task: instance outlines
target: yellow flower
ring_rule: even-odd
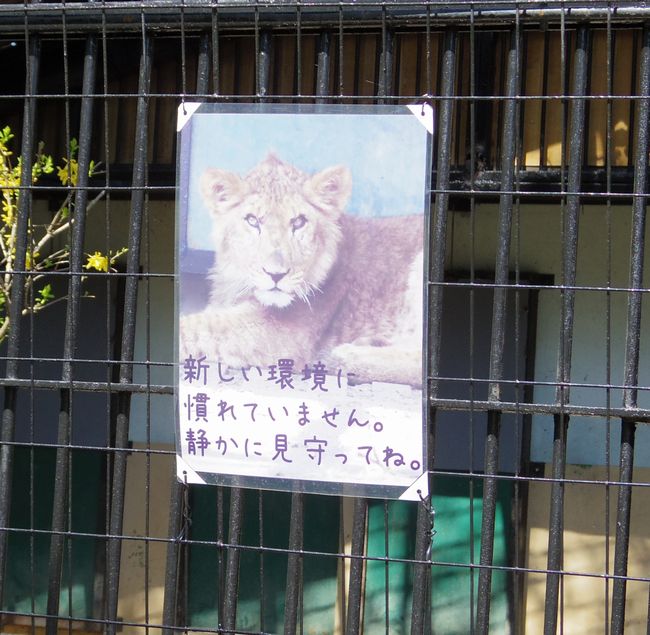
[[[70,184],[76,187],[78,178],[78,164],[76,160],[72,158],[68,163],[68,160],[64,158],[64,165],[59,167],[57,171],[58,176],[62,184],[66,185]]]
[[[12,202],[5,197],[2,202],[2,209],[3,213],[1,216],[2,221],[7,225],[11,225],[13,223],[14,215],[14,206]]]
[[[102,255],[98,250],[92,254],[88,254],[86,263],[83,268],[89,269],[93,269],[102,272],[108,272],[109,265],[109,261],[107,256]]]

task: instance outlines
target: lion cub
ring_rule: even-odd
[[[201,177],[201,195],[213,215],[214,266],[209,273],[211,293],[205,310],[180,316],[180,355],[201,354],[232,367],[265,366],[283,358],[293,359],[297,369],[320,360],[332,369],[341,369],[361,381],[380,381],[418,386],[422,384],[423,298],[423,216],[359,217],[344,213],[352,188],[351,172],[344,166],[329,167],[311,176],[271,154],[244,177],[216,168],[208,168]]]

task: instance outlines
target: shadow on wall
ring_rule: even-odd
[[[597,576],[613,572],[616,524],[617,486],[606,488],[602,481],[618,479],[616,468],[608,475],[605,468],[595,467],[568,466],[566,478],[601,481],[597,484],[569,484],[565,485],[564,526],[564,569],[569,572],[593,574]],[[612,584],[599,577],[565,575],[563,579],[563,632],[572,635],[586,635],[602,631],[605,617],[606,593],[611,598]],[[650,523],[650,490],[646,487],[633,488],[628,576],[646,577],[650,568],[650,537],[647,530]],[[528,568],[543,569],[547,567],[548,521],[551,483],[532,482],[529,491]],[[647,624],[648,582],[627,582],[626,633],[646,633]],[[546,575],[529,573],[526,586],[526,634],[543,632],[544,603]],[[650,469],[635,469],[634,481],[647,483],[650,478]],[[609,527],[607,527],[607,502],[609,506]],[[609,567],[607,572],[606,565],[607,555]],[[551,476],[547,467],[546,477]]]

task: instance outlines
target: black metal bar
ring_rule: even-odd
[[[293,493],[291,503],[290,528],[288,549],[291,551],[288,555],[284,618],[284,635],[294,635],[297,631],[297,623],[298,609],[301,602],[303,569],[303,558],[300,552],[303,548],[304,516],[304,495],[300,493]]]
[[[446,33],[442,64],[442,82],[437,125],[438,139],[436,186],[437,193],[434,201],[432,234],[429,249],[430,276],[429,305],[429,358],[430,396],[435,399],[438,395],[438,378],[440,374],[441,327],[444,273],[446,251],[447,217],[449,206],[449,196],[448,192],[450,176],[452,123],[454,106],[453,100],[448,98],[453,97],[456,71],[456,42],[457,36],[455,30]]]
[[[553,403],[531,402],[500,402],[501,413],[540,414],[552,415],[561,413],[578,416],[609,417],[618,417],[632,419],[638,422],[650,423],[650,409],[641,408],[627,409],[620,407],[570,405],[562,406]],[[115,394],[125,393],[132,394],[149,394],[169,395],[173,394],[173,386],[152,384],[148,392],[146,384],[125,384],[98,382],[75,381],[71,383],[74,390],[92,393],[104,393],[108,390]],[[485,400],[431,398],[430,403],[431,407],[454,411],[489,411],[493,409],[493,403]],[[60,380],[44,380],[15,379],[0,381],[0,385],[7,387],[32,387],[39,390],[54,390],[66,388],[66,384]],[[535,382],[531,380],[525,386],[545,385],[545,382]],[[616,388],[615,386],[588,384],[589,387]],[[12,441],[6,441],[9,445]],[[532,292],[538,291],[533,288]]]
[[[53,635],[57,633],[62,566],[66,540],[62,533],[66,529],[68,512],[68,480],[70,465],[70,450],[67,446],[71,440],[71,412],[72,390],[62,390],[61,395],[58,425],[57,449],[51,526],[54,533],[51,538],[48,574],[48,588],[46,634]],[[70,271],[78,274],[82,273],[83,253],[88,195],[87,187],[89,179],[91,138],[92,132],[95,81],[96,73],[97,39],[94,35],[87,38],[85,48],[79,140],[77,185],[82,189],[76,190],[70,249]],[[63,357],[69,360],[74,359],[77,341],[82,279],[80,275],[73,275],[69,278],[66,325]],[[70,381],[74,375],[71,361],[63,363],[62,381]]]
[[[319,36],[318,41],[318,53],[317,70],[316,91],[318,96],[324,96],[329,93],[330,75],[330,47],[331,39],[329,31],[322,31]],[[325,100],[321,98],[316,100],[316,103],[324,103]]]
[[[226,569],[224,559],[224,552],[223,545],[226,541],[225,524],[224,520],[225,512],[225,495],[224,497],[225,488],[219,487],[217,490],[216,512],[217,516],[216,525],[216,539],[219,547],[217,553],[217,565],[218,567],[216,588],[217,592],[217,603],[218,611],[221,612],[225,595]],[[220,623],[220,616],[218,618]]]
[[[266,607],[264,586],[265,580],[265,555],[264,546],[265,542],[264,525],[264,490],[260,489],[257,491],[258,497],[258,529],[259,545],[260,549],[259,554],[258,585],[259,599],[260,597],[259,608],[260,630],[262,632],[266,631],[265,624],[265,607]]]
[[[382,42],[382,46],[379,63],[379,76],[378,89],[377,93],[378,97],[383,98],[392,93],[393,79],[393,62],[394,36],[392,30],[383,25]],[[385,100],[379,98],[378,103],[384,103]]]
[[[628,556],[630,533],[630,523],[632,486],[628,484],[621,484],[619,488],[617,506],[616,539],[614,561],[614,575],[623,577],[614,579],[613,583],[611,608],[611,635],[623,635],[625,623],[625,604],[626,596]],[[621,433],[620,464],[620,473],[619,478],[621,483],[629,483],[633,477],[634,449],[636,422],[623,419]]]
[[[177,622],[180,590],[178,582],[181,563],[181,544],[179,540],[173,540],[167,547],[164,600],[163,605],[163,624],[167,627],[177,626]],[[173,539],[179,537],[181,532],[183,507],[182,503],[183,497],[187,494],[185,485],[176,478],[176,467],[174,463],[170,499],[169,537]],[[210,36],[206,34],[200,38],[197,68],[196,92],[198,96],[205,95],[208,91],[210,72]],[[172,628],[165,628],[162,635],[170,635],[174,632]]]
[[[259,38],[257,56],[257,75],[256,88],[258,96],[262,98],[268,94],[269,88],[270,73],[271,47],[272,40],[270,32],[266,30],[259,33]]]
[[[210,76],[211,50],[210,39],[209,35],[204,34],[199,41],[199,45],[197,69],[196,94],[200,96],[208,93]]]
[[[504,105],[501,151],[501,168],[503,193],[500,198],[492,325],[490,363],[489,401],[494,401],[497,408],[501,397],[500,381],[503,377],[507,291],[512,225],[513,201],[514,169],[517,134],[517,105],[514,98],[518,93],[520,72],[518,30],[513,30],[511,34],[507,61],[506,98]],[[487,477],[484,481],[480,561],[481,567],[478,578],[476,627],[478,633],[485,635],[489,632],[490,603],[495,523],[497,488],[497,481],[488,476],[498,474],[499,438],[501,413],[495,410],[488,413],[488,425],[485,449],[485,473]]]
[[[166,557],[163,614],[162,621],[165,628],[162,629],[163,635],[172,635],[176,631],[173,627],[177,625],[178,607],[180,591],[178,582],[179,574],[181,546],[180,541],[188,537],[182,534],[183,524],[183,498],[186,494],[186,486],[173,474],[172,479],[169,514],[168,536],[172,541],[168,544]]]
[[[365,553],[367,517],[368,505],[366,499],[358,498],[354,504],[352,534],[349,590],[347,600],[347,609],[345,635],[358,635],[361,631],[361,614],[364,565],[363,557]]]
[[[642,37],[639,91],[640,98],[637,102],[635,133],[636,139],[634,159],[634,190],[632,232],[630,247],[630,288],[641,289],[643,284],[643,264],[644,260],[647,198],[642,195],[648,194],[648,156],[650,136],[649,126],[650,106],[650,27],[645,26]],[[641,328],[642,295],[637,291],[631,291],[628,295],[628,304],[623,407],[633,409],[637,406]],[[618,494],[614,575],[627,576],[632,488],[628,485],[620,485]],[[635,420],[623,419],[621,423],[620,480],[622,484],[631,481],[633,475],[634,447],[636,424]],[[611,629],[612,635],[620,635],[624,632],[625,619],[626,581],[624,577],[613,582]]]
[[[507,66],[506,94],[508,98],[504,102],[504,110],[501,146],[501,176],[503,192],[500,197],[496,262],[495,267],[495,281],[492,322],[488,399],[497,402],[501,401],[501,386],[499,382],[503,377],[504,349],[505,345],[507,286],[509,279],[509,266],[512,224],[514,179],[514,167],[517,139],[517,104],[515,98],[519,90],[519,76],[520,70],[518,32],[513,30],[510,37]]]
[[[569,417],[564,415],[555,415],[554,420],[554,434],[551,478],[554,479],[551,488],[551,501],[549,527],[547,570],[556,571],[561,570],[563,559],[563,519],[564,485],[566,454],[566,441]],[[557,627],[557,619],[559,600],[559,589],[560,575],[556,573],[547,573],[545,606],[544,629],[545,635],[555,635]]]
[[[229,632],[234,632],[236,627],[236,620],[238,597],[240,550],[237,548],[240,543],[243,524],[243,490],[239,488],[231,489],[229,521],[229,533],[227,553],[225,584],[223,603],[220,613],[219,626]]]
[[[584,25],[577,30],[571,105],[571,122],[568,142],[569,154],[566,206],[564,224],[562,261],[563,265],[563,285],[575,288],[577,265],[578,227],[580,204],[581,170],[583,161],[584,137],[584,127],[586,103],[581,97],[585,96],[587,84],[589,30]],[[557,378],[556,402],[560,404],[569,403],[569,389],[567,385],[570,381],[574,320],[575,289],[571,288],[562,291],[561,310],[562,318]]]
[[[16,224],[15,257],[13,264],[14,271],[25,271],[28,224],[31,216],[32,194],[30,186],[32,182],[31,161],[35,147],[34,127],[37,101],[35,97],[38,87],[41,42],[39,36],[32,36],[29,41],[26,63],[26,77],[21,152],[21,156],[27,159],[23,161],[20,179],[21,189],[18,202],[18,216]],[[4,393],[4,403],[0,436],[0,606],[3,602],[7,559],[7,535],[3,528],[9,527],[9,518],[11,499],[14,450],[13,446],[16,418],[17,387],[6,387]],[[12,379],[18,377],[18,360],[21,325],[21,315],[25,299],[24,274],[14,273],[11,292],[11,304],[9,311],[10,330],[8,335],[6,376]]]
[[[630,289],[639,289],[643,288],[643,265],[645,250],[645,236],[647,197],[648,191],[648,166],[650,99],[650,27],[646,27],[643,32],[643,44],[641,52],[641,62],[639,92],[641,99],[637,100],[636,143],[634,161],[634,176],[633,223],[630,247]],[[635,408],[637,403],[641,322],[641,312],[643,295],[637,291],[632,291],[628,295],[627,336],[626,341],[624,407]]]
[[[589,30],[585,25],[577,29],[574,57],[573,81],[569,140],[568,190],[564,221],[563,244],[563,284],[573,287],[576,280],[579,212],[580,206],[580,176],[583,159],[585,106],[585,100],[581,98],[586,94],[587,84]],[[569,420],[568,416],[561,414],[554,416],[555,423],[552,477],[559,479],[552,484],[550,513],[547,569],[557,571],[562,568],[564,483],[566,455],[566,437]],[[556,403],[561,406],[569,402],[569,389],[574,323],[575,290],[567,289],[562,292],[560,346],[558,361]],[[546,594],[544,624],[544,635],[555,635],[557,626],[559,599],[560,574],[548,573],[546,581]]]
[[[438,378],[440,374],[440,363],[443,286],[447,236],[447,217],[449,206],[449,196],[445,191],[449,186],[452,132],[452,123],[454,104],[450,98],[454,93],[457,54],[456,49],[457,33],[450,29],[445,35],[441,66],[441,91],[437,124],[438,136],[436,188],[440,192],[435,195],[432,233],[429,243],[429,278],[430,282],[428,316],[428,352],[429,396],[434,400],[438,395]],[[430,600],[430,584],[431,568],[427,565],[415,565],[413,576],[413,599],[411,625],[411,635],[425,635],[431,631]],[[422,561],[428,559],[431,543],[430,513],[421,504],[418,508],[415,547],[415,558]],[[431,407],[428,420],[428,470],[433,469],[435,452],[435,425],[436,409]],[[431,493],[433,484],[430,476],[429,490]]]
[[[131,211],[128,246],[127,271],[123,317],[123,333],[121,349],[120,383],[131,383],[133,374],[132,360],[134,352],[140,249],[143,222],[147,156],[148,95],[150,91],[151,63],[153,45],[148,35],[143,31],[140,63],[134,153]],[[121,535],[124,508],[130,405],[130,395],[120,392],[117,403],[109,532],[111,536]],[[107,548],[107,616],[110,622],[107,626],[107,635],[114,635],[116,631],[121,551],[121,539],[109,538]]]
[[[481,634],[489,634],[490,601],[494,542],[497,493],[498,493],[498,480],[489,476],[498,473],[499,442],[501,415],[500,411],[490,411],[488,414],[485,447],[485,473],[486,477],[483,482],[480,566],[478,581],[477,598],[476,631]]]

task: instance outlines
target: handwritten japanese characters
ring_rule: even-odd
[[[335,482],[376,483],[379,473],[389,476],[392,484],[408,487],[422,472],[421,429],[415,426],[411,435],[404,428],[404,402],[415,390],[397,385],[392,395],[387,396],[385,388],[377,395],[371,385],[354,385],[354,378],[340,368],[328,369],[320,359],[297,370],[292,359],[280,357],[275,364],[234,369],[219,362],[210,362],[203,356],[189,355],[181,361],[179,369],[179,403],[182,455],[197,471],[208,471],[215,467],[227,474],[241,473],[287,479],[305,478]],[[411,398],[410,415],[418,417],[420,404]]]

